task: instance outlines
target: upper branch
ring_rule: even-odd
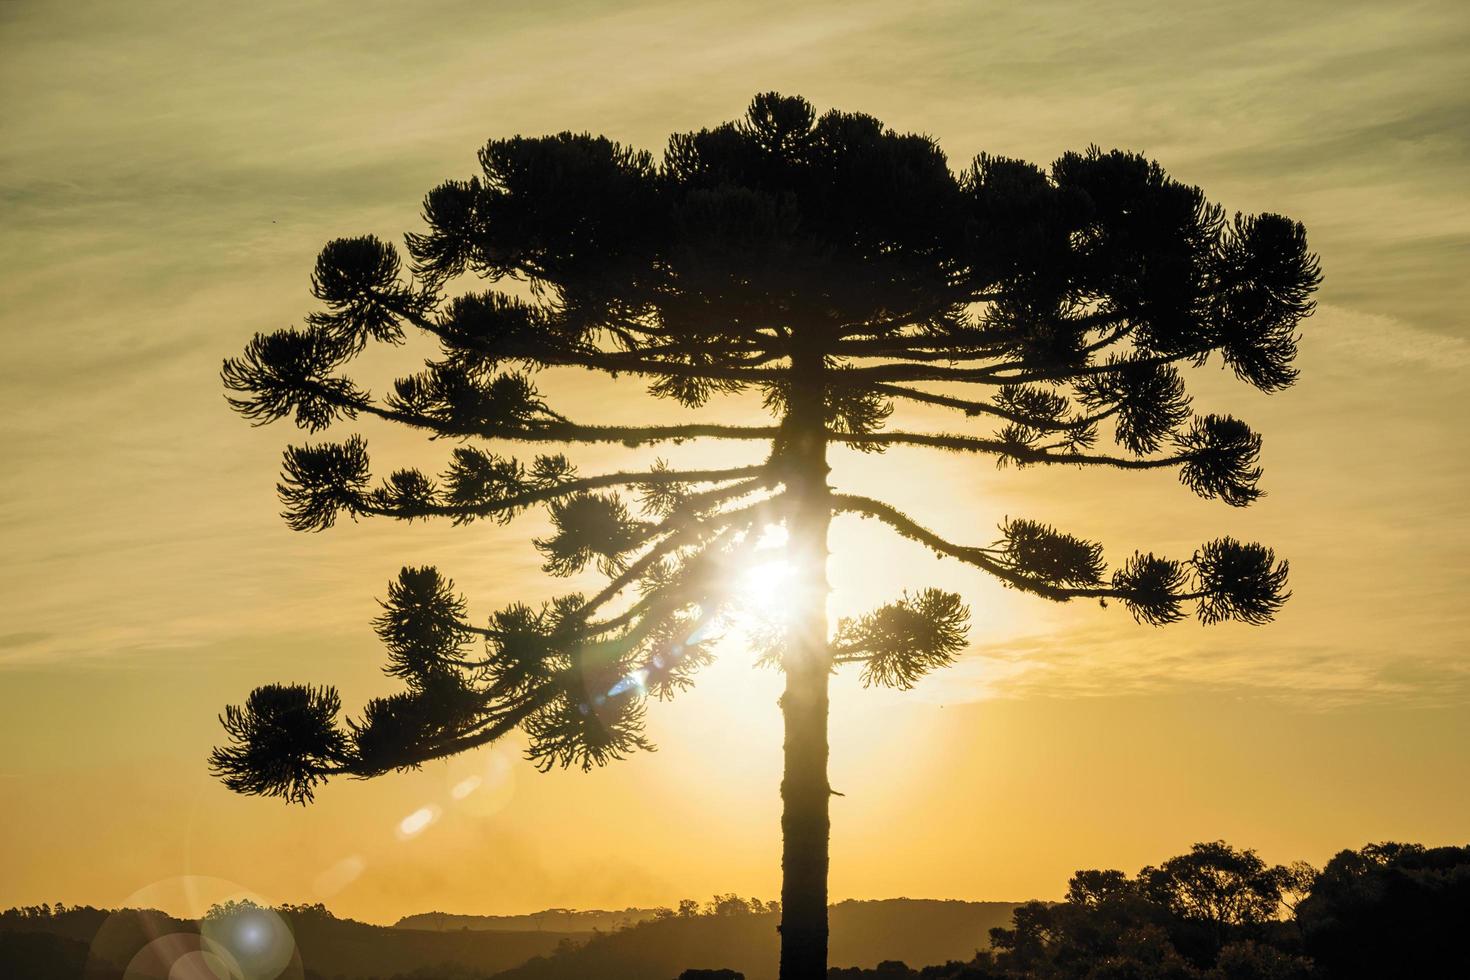
[[[425,485],[422,478],[402,480],[404,473],[422,477],[414,471],[398,471],[385,487],[374,493],[359,511],[365,514],[411,520],[431,516],[451,517],[459,520],[514,512],[533,505],[609,487],[629,486],[641,488],[671,484],[722,483],[767,474],[766,464],[744,467],[701,470],[679,470],[655,469],[645,472],[621,472],[555,482],[508,494],[491,494],[487,500],[482,493],[462,493],[450,495],[460,499],[447,501],[440,495],[401,491],[405,481],[416,487]],[[462,475],[456,471],[451,471],[451,481]]]
[[[477,353],[492,360],[520,360],[540,366],[572,366],[610,372],[737,382],[755,382],[783,377],[784,371],[757,366],[786,355],[782,351],[750,346],[743,352],[732,352],[727,359],[734,364],[699,363],[688,349],[674,344],[653,345],[624,342],[634,350],[604,351],[575,336],[563,336],[538,314],[508,299],[468,296],[455,300],[438,320],[414,304],[390,299],[385,301],[405,320],[462,353]],[[505,331],[487,327],[484,322],[507,318],[508,310],[524,334],[507,339]],[[542,335],[537,342],[529,328],[539,328]]]
[[[580,424],[558,416],[538,418],[517,414],[503,421],[462,402],[446,406],[440,401],[427,410],[379,405],[365,396],[351,397],[327,388],[319,388],[321,400],[340,407],[345,414],[363,413],[416,428],[424,429],[441,436],[462,437],[466,436],[513,441],[557,443],[619,443],[631,447],[658,442],[703,438],[716,438],[736,440],[770,440],[779,431],[771,426],[758,427],[700,423],[640,426]]]
[[[1015,439],[980,438],[946,434],[895,432],[859,433],[828,433],[831,440],[857,445],[921,445],[953,451],[989,453],[1019,464],[1064,464],[1137,470],[1179,467],[1179,480],[1204,499],[1218,498],[1232,506],[1245,506],[1264,494],[1257,486],[1263,471],[1259,465],[1261,438],[1244,423],[1229,416],[1207,415],[1196,419],[1190,428],[1174,436],[1175,453],[1168,456],[1145,458],[1122,457],[1070,451],[1057,452],[1054,447],[1038,446]]]
[[[989,415],[1042,431],[1082,430],[1107,419],[1117,412],[1117,407],[1085,416],[1063,419],[1014,411],[990,402],[984,402],[939,394],[894,384],[874,383],[870,388],[879,394],[959,410],[968,416]]]
[[[1023,361],[1010,361],[979,368],[953,368],[915,364],[895,364],[853,368],[847,375],[853,382],[893,382],[938,381],[995,385],[999,386],[1051,381],[1069,381],[1094,375],[1113,373],[1120,369],[1118,363],[1110,362],[1052,368],[1038,368]],[[1194,347],[1181,351],[1130,358],[1126,364],[1141,368],[1197,359],[1210,351],[1210,347]]]
[[[1071,452],[1060,453],[999,439],[936,433],[913,433],[900,431],[846,434],[833,432],[828,437],[834,441],[860,445],[917,445],[954,451],[987,453],[1025,464],[1039,463],[1108,466],[1129,469],[1153,469],[1185,464],[1192,458],[1186,453],[1168,457],[1143,459]]]

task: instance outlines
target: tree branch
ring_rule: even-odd
[[[606,487],[677,483],[723,483],[746,477],[755,477],[768,473],[767,464],[746,467],[708,470],[654,470],[638,473],[622,472],[577,479],[478,505],[461,507],[427,504],[409,508],[390,508],[367,505],[360,508],[361,513],[405,519],[432,516],[462,517],[487,515],[521,508],[582,492]]]
[[[574,366],[609,372],[695,378],[705,380],[755,381],[779,379],[785,375],[784,371],[751,367],[724,367],[649,359],[644,352],[612,352],[586,348],[578,349],[549,350],[533,358],[512,358],[516,360],[531,360],[544,366]],[[399,303],[389,305],[401,317],[426,332],[454,346],[462,346],[465,338],[446,332],[442,326],[418,311]],[[762,350],[761,354],[785,355]]]
[[[1129,367],[1159,366],[1196,358],[1209,352],[1209,348],[1192,348],[1181,352],[1155,355],[1120,362],[1063,367],[1046,370],[1022,370],[1028,366],[1023,362],[1009,362],[973,369],[935,367],[922,365],[902,364],[852,368],[843,373],[855,381],[889,382],[938,381],[996,385],[1002,386],[1043,381],[1068,381],[1076,378],[1109,373]],[[1001,374],[1005,371],[1022,371],[1014,374]]]
[[[1106,587],[1072,588],[1059,587],[1026,576],[1001,564],[990,549],[954,544],[920,525],[891,505],[868,497],[834,493],[831,497],[834,513],[851,513],[875,518],[888,525],[900,535],[923,545],[940,554],[957,559],[987,572],[1019,590],[1057,601],[1065,601],[1075,598],[1127,598],[1129,594],[1121,590]]]
[[[887,383],[876,383],[869,386],[875,393],[963,411],[967,416],[990,415],[1043,431],[1067,431],[1084,429],[1113,415],[1118,411],[1116,407],[1088,416],[1061,422],[1034,416],[1029,416],[1002,408],[991,403],[953,397]]]
[[[723,531],[739,521],[748,526],[764,508],[760,502],[739,509],[710,516],[674,529],[665,530],[673,519],[658,526],[650,535],[650,539],[663,534],[669,535],[652,547],[609,583],[602,591],[579,607],[576,615],[584,621],[598,608],[610,601],[626,588],[647,573],[658,560],[685,544],[685,539],[699,532]],[[738,486],[759,489],[748,484]]]
[[[546,684],[538,687],[519,702],[471,725],[446,739],[413,746],[404,757],[395,760],[395,767],[413,766],[490,743],[514,731],[526,718],[550,702],[560,693],[554,685]],[[330,771],[324,770],[323,775],[342,774],[370,778],[380,774],[380,770],[361,766],[353,766],[350,762],[338,769]]]
[[[368,400],[345,398],[320,385],[311,388],[324,399],[345,410],[359,412],[412,427],[429,430],[440,436],[459,437],[467,436],[513,441],[559,443],[621,443],[630,447],[654,442],[703,438],[717,438],[735,440],[770,440],[780,431],[775,427],[757,427],[711,424],[696,424],[657,426],[627,426],[585,425],[556,419],[531,428],[506,426],[467,428],[448,426],[431,416],[384,407]]]
[[[1061,464],[1110,466],[1125,469],[1153,469],[1182,464],[1193,457],[1191,453],[1159,458],[1141,459],[1082,453],[1056,453],[998,439],[973,437],[939,433],[885,432],[869,433],[843,433],[828,431],[828,438],[833,441],[859,445],[917,445],[956,451],[986,453],[1011,459],[1024,464]]]

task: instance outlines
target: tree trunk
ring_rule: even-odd
[[[785,423],[784,446],[788,467],[788,547],[795,570],[784,663],[786,685],[781,704],[785,727],[782,831],[783,835],[780,980],[825,980],[828,945],[827,892],[829,831],[828,732],[828,683],[831,667],[826,606],[829,586],[826,573],[828,531],[831,517],[827,476],[823,363],[819,353],[803,356],[798,352],[793,355],[793,381]]]

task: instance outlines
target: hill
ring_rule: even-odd
[[[87,944],[75,939],[52,933],[0,930],[0,975],[31,980],[68,980],[82,977],[88,954]]]
[[[674,977],[687,968],[727,968],[742,972],[747,980],[775,980],[778,957],[777,912],[665,916],[536,959],[498,975],[496,980],[641,980]],[[970,959],[988,944],[988,929],[1008,925],[1017,903],[940,901],[895,899],[880,901],[846,901],[830,908],[830,964],[835,967],[873,967],[885,960],[899,960],[918,965]]]
[[[469,931],[446,932],[378,926],[334,917],[321,906],[286,906],[279,914],[294,939],[298,961],[306,976],[341,977],[345,980],[364,980],[428,970],[487,976],[557,950],[558,944],[582,942],[591,934],[547,931]],[[0,914],[0,975],[49,980],[82,976],[75,966],[78,949],[88,964],[86,980],[100,980],[121,975],[144,948],[164,936],[179,937],[153,951],[165,959],[198,947],[199,921],[172,917],[158,911],[134,909],[110,910],[83,907],[39,915]],[[20,962],[27,965],[25,972],[10,973]]]
[[[445,932],[377,926],[328,916],[288,917],[304,967],[326,976],[344,975],[349,978],[384,977],[442,965],[460,967],[466,972],[492,974],[556,950],[562,942],[581,943],[589,933],[540,930],[517,931],[499,930]]]
[[[832,906],[830,913],[831,936],[829,961],[833,966],[872,967],[885,960],[899,960],[916,965],[940,964],[953,960],[969,961],[977,950],[988,948],[990,928],[1010,926],[1013,911],[1021,903],[926,900],[902,898],[870,901],[845,901]]]

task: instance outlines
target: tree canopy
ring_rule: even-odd
[[[369,415],[451,442],[442,471],[394,468],[375,478],[362,436],[289,447],[279,487],[286,522],[298,530],[324,531],[343,516],[502,522],[544,506],[554,530],[536,542],[551,576],[597,568],[608,581],[595,595],[569,594],[539,607],[514,603],[473,624],[452,581],[433,568],[403,568],[374,623],[402,689],[343,721],[334,689],[269,684],[222,716],[230,740],[211,760],[229,787],[305,803],[329,776],[374,776],[523,732],[537,765],[592,767],[646,747],[645,704],[690,686],[739,600],[730,582],[769,524],[786,523],[799,573],[792,616],[772,625],[765,659],[787,672],[787,815],[786,834],[821,840],[821,860],[802,873],[826,880],[826,676],[840,665],[859,664],[865,683],[908,687],[964,649],[969,611],[958,594],[923,588],[829,628],[825,618],[827,530],[833,515],[860,515],[1040,598],[1118,600],[1140,623],[1269,621],[1287,597],[1287,566],[1269,547],[1221,536],[1178,558],[1135,552],[1109,568],[1100,544],[1031,518],[1008,519],[986,543],[954,543],[888,502],[828,486],[827,447],[919,446],[985,457],[1000,465],[1172,469],[1191,492],[1239,508],[1259,498],[1261,436],[1234,416],[1193,412],[1185,372],[1216,359],[1246,384],[1270,393],[1293,384],[1298,322],[1310,314],[1320,274],[1301,225],[1279,215],[1230,215],[1141,155],[1093,148],[1063,155],[1048,168],[984,154],[955,170],[932,138],[895,132],[874,118],[771,93],[756,96],[742,120],[672,136],[660,157],[589,133],[493,139],[479,152],[480,174],[438,185],[423,199],[423,230],[406,235],[407,263],[396,247],[373,236],[328,242],[310,280],[320,307],[299,327],[258,335],[221,372],[232,407],[256,424],[288,419],[312,434]],[[650,425],[570,418],[549,404],[534,381],[544,369],[581,369],[635,379],[676,407]],[[764,447],[761,463],[690,471],[663,463],[585,476],[565,454],[572,445],[605,442],[633,446],[698,439],[746,441]],[[374,395],[345,372],[367,345],[400,345],[414,331],[438,343],[439,354]],[[694,415],[712,397],[758,392],[771,424],[715,424]],[[898,407],[921,404],[954,411],[955,432],[894,427]],[[543,447],[528,459],[508,453],[514,442]],[[789,925],[798,905],[782,894]]]

